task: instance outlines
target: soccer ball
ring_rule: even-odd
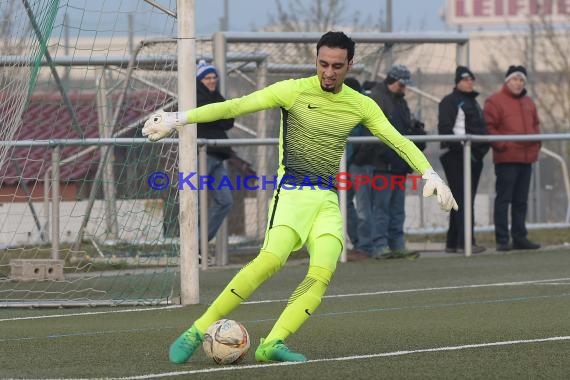
[[[207,356],[211,358],[218,364],[226,365],[227,364],[236,364],[242,360],[246,355],[250,347],[250,340],[248,332],[242,324],[236,321],[227,319],[222,319],[212,324],[206,331],[204,335],[203,348]]]

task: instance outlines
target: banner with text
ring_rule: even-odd
[[[447,0],[446,9],[446,22],[451,25],[474,26],[500,25],[515,24],[527,24],[532,20],[536,20],[546,15],[548,21],[553,23],[570,22],[570,0]]]

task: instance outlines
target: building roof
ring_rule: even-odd
[[[29,106],[23,116],[23,123],[14,136],[13,140],[37,140],[81,138],[79,131],[72,127],[72,119],[60,95],[42,94],[33,96],[30,100]],[[52,149],[47,147],[20,147],[9,149],[4,163],[0,169],[0,186],[17,185],[21,179],[27,182],[43,181],[45,172],[50,168]],[[95,138],[100,137],[95,93],[68,95],[72,104],[78,121],[79,127],[85,138]],[[60,167],[60,177],[62,182],[67,182],[85,179],[88,174],[96,171],[101,150],[96,149],[70,163]],[[155,109],[155,103],[150,100],[149,93],[128,95],[119,118],[119,128],[127,126]],[[61,160],[66,159],[88,147],[82,146],[66,146],[61,148]],[[0,105],[0,112],[3,112],[2,105]],[[133,132],[128,136],[134,136]]]

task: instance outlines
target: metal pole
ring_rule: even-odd
[[[464,242],[465,256],[468,257],[472,255],[472,210],[471,205],[472,193],[471,188],[472,190],[471,159],[471,141],[467,140],[464,145],[463,158],[463,170],[464,176],[463,180],[464,190],[464,231]]]
[[[134,18],[133,13],[129,13],[128,16],[128,38],[129,54],[132,55],[134,51]]]
[[[462,65],[469,66],[470,57],[469,54],[469,44],[470,43],[467,42],[463,43],[457,43],[456,48],[456,64],[457,66]]]
[[[64,18],[64,56],[69,57],[70,36],[69,29],[69,17],[67,13],[65,13]],[[64,73],[63,86],[65,90],[69,90],[70,86],[70,75],[71,67],[67,66],[65,69]]]
[[[43,233],[47,240],[50,236],[50,209],[49,205],[50,185],[50,173],[51,169],[49,167],[44,174],[44,185],[43,194],[44,192],[43,207],[44,220]]]
[[[271,190],[260,187],[257,191],[257,205],[256,209],[257,215],[257,235],[259,239],[263,238],[267,224],[267,209],[270,195],[273,194]],[[257,176],[268,176],[269,149],[274,149],[264,145],[260,145],[257,149]],[[264,88],[267,84],[267,61],[263,60],[257,64],[258,76],[257,74],[256,88],[259,89]],[[267,127],[267,111],[260,111],[257,115],[257,120],[258,138],[262,139],[266,138],[268,134]]]
[[[116,241],[118,238],[118,224],[116,202],[116,192],[113,165],[114,159],[113,146],[103,146],[101,149],[101,156],[111,158],[101,163],[104,166],[102,174],[103,186],[103,192],[105,204],[105,213],[107,238]],[[104,67],[97,69],[97,76],[96,85],[97,91],[96,102],[100,137],[109,138],[112,136],[109,113],[109,104],[107,98],[106,72]]]
[[[226,39],[224,33],[218,32],[213,34],[213,47],[214,65],[215,65],[219,75],[218,86],[219,91],[223,96],[227,96],[227,85],[226,81],[227,75],[226,45]]]
[[[224,0],[224,12],[223,16],[220,20],[220,30],[223,31],[228,31],[229,29],[229,2],[228,0]]]
[[[348,216],[347,207],[347,190],[339,190],[339,204],[342,216],[343,222],[343,227],[345,239],[345,243],[343,244],[343,248],[341,253],[340,262],[344,263],[347,262],[347,256],[346,243],[349,239],[348,238],[347,214]],[[347,169],[346,150],[345,148],[345,152],[342,157],[340,164],[340,173],[345,173],[348,171]]]
[[[539,223],[542,219],[542,211],[543,209],[540,188],[540,164],[539,160],[533,168],[533,175],[532,177],[530,198],[528,210],[530,211],[529,219]],[[529,49],[527,49],[527,58],[528,62],[527,66],[531,74],[528,78],[527,86],[529,91],[529,96],[534,96],[536,93],[536,80],[535,82],[536,74],[535,60],[536,52],[536,27],[534,21],[530,20],[530,34]]]
[[[51,258],[55,260],[59,259],[59,251],[60,215],[59,211],[60,201],[60,188],[59,184],[60,178],[59,162],[60,158],[60,146],[56,146],[52,152],[52,220],[51,224],[52,238],[52,249]]]
[[[197,233],[198,229],[198,205],[196,192],[182,189],[179,193],[180,209],[180,266],[181,288],[181,304],[186,305],[199,303],[199,277]],[[184,111],[196,107],[196,82],[195,77],[196,61],[195,26],[195,0],[177,0],[178,42],[178,85],[179,111]],[[184,173],[197,172],[196,124],[182,127],[179,132],[179,170]]]
[[[393,30],[393,23],[392,0],[386,0],[386,32],[391,33]]]
[[[393,32],[392,2],[391,0],[386,0],[386,32],[391,33]],[[387,61],[386,62],[387,70],[394,64],[393,49],[393,44],[389,43],[385,43],[386,51],[386,57]]]
[[[199,235],[201,260],[202,260],[201,266],[205,271],[208,267],[208,258],[209,254],[208,249],[208,200],[208,190],[206,185],[204,189],[200,189],[198,193],[199,203]],[[199,146],[198,166],[199,168],[198,172],[199,176],[207,175],[207,145]]]
[[[219,77],[218,88],[221,94],[225,97],[227,97],[227,72],[226,49],[225,35],[219,32],[214,34],[214,44],[213,48],[214,58],[214,63],[218,71]],[[220,227],[216,235],[216,244],[215,248],[216,264],[220,266],[228,264],[228,237],[227,218],[225,218]]]

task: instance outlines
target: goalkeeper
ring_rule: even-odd
[[[329,186],[329,178],[335,178],[348,136],[355,125],[362,124],[402,157],[426,181],[423,191],[424,196],[436,195],[441,208],[446,211],[458,208],[451,192],[415,144],[398,133],[372,99],[342,84],[353,63],[355,43],[342,32],[326,32],[316,45],[316,75],[308,78],[284,80],[242,97],[208,105],[183,112],[166,113],[160,112],[151,116],[141,132],[153,142],[168,136],[176,129],[192,123],[205,123],[278,107],[282,112],[279,145],[278,185],[270,204],[265,239],[258,256],[240,270],[205,312],[170,345],[169,360],[174,363],[185,363],[202,343],[205,330],[214,322],[225,317],[284,265],[291,253],[306,245],[310,258],[308,272],[291,296],[285,308],[270,332],[260,343],[255,352],[255,359],[260,362],[281,361],[307,361],[305,356],[289,349],[284,343],[317,309],[335,271],[344,241],[342,220],[335,183]],[[306,186],[308,178],[314,187]]]

